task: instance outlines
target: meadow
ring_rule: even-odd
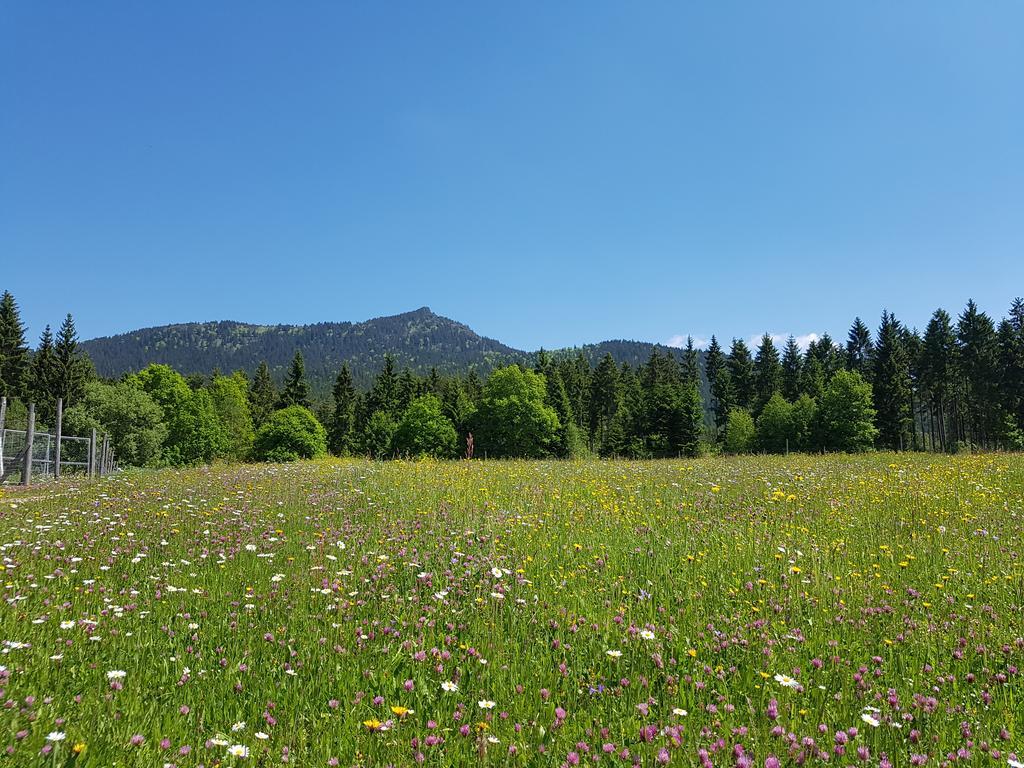
[[[94,483],[70,481],[25,490],[5,489],[0,500],[0,542],[5,599],[0,614],[0,766],[93,766],[676,765],[686,766],[888,765],[1019,765],[1024,756],[1024,571],[1021,560],[1024,507],[1024,456],[871,454],[632,462],[373,462],[357,460],[122,473]]]

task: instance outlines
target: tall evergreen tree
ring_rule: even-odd
[[[55,414],[56,404],[54,393],[57,388],[57,366],[54,351],[54,344],[52,330],[48,324],[42,333],[39,344],[32,358],[31,367],[31,385],[29,389],[29,399],[36,403],[37,415],[43,424],[52,424]]]
[[[991,447],[999,433],[1001,420],[998,409],[999,398],[998,381],[998,341],[994,324],[989,316],[978,309],[974,301],[970,300],[959,318],[957,326],[957,342],[962,381],[964,385],[967,438],[973,444]]]
[[[58,398],[62,398],[64,408],[68,408],[80,401],[84,393],[84,389],[89,377],[90,365],[84,360],[80,351],[77,333],[72,315],[68,313],[65,318],[57,334],[54,347],[55,367],[55,387],[52,393],[54,401]]]
[[[699,388],[700,383],[699,374],[699,354],[694,344],[692,336],[688,336],[686,347],[684,348],[681,362],[683,379],[684,384],[692,384]]]
[[[590,403],[590,426],[594,444],[591,448],[604,456],[614,455],[618,447],[612,445],[611,428],[621,404],[621,395],[619,387],[619,370],[610,353],[606,353],[597,366],[592,377]]]
[[[947,435],[951,422],[956,384],[955,376],[956,340],[949,313],[940,308],[934,312],[926,328],[922,344],[920,367],[920,385],[928,410],[927,428],[929,432],[932,449],[947,450],[951,444],[951,436]]]
[[[846,347],[846,369],[860,373],[865,380],[870,381],[869,372],[873,350],[870,330],[860,317],[856,317],[849,331]]]
[[[715,335],[712,335],[705,357],[705,371],[711,395],[711,408],[714,418],[714,425],[717,433],[722,434],[729,409],[732,407],[731,384],[728,379],[728,373],[725,356]]]
[[[383,367],[376,377],[372,388],[368,395],[367,404],[370,413],[377,411],[381,411],[392,417],[396,422],[401,414],[399,406],[399,387],[398,376],[395,371],[395,361],[391,355],[385,355]]]
[[[794,337],[790,335],[787,340],[781,360],[782,372],[782,394],[788,401],[795,402],[803,391],[802,387],[803,363],[802,355]]]
[[[22,323],[18,306],[13,296],[9,291],[5,291],[0,299],[0,396],[15,397],[23,397],[28,383],[28,348],[25,337],[25,327]]]
[[[999,376],[1003,410],[1010,419],[1009,426],[1019,432],[1024,432],[1024,299],[1018,298],[1013,301],[1008,317],[1001,321],[998,329],[1000,370]]]
[[[909,432],[911,416],[910,411],[910,378],[909,363],[903,337],[901,324],[890,312],[883,311],[874,358],[873,383],[874,404],[877,415],[878,439],[882,446],[891,449],[904,449],[910,446]]]
[[[733,339],[731,349],[727,359],[727,366],[730,377],[735,406],[749,409],[753,407],[755,403],[756,386],[753,363],[749,349],[742,339]]]
[[[685,456],[692,457],[699,455],[701,438],[704,420],[704,412],[700,394],[697,383],[692,381],[685,381],[682,387],[679,403],[680,413],[680,422],[678,446],[679,453]]]
[[[279,407],[284,408],[295,405],[310,409],[309,392],[309,387],[305,372],[304,360],[301,351],[297,350],[295,354],[280,397]]]
[[[337,376],[333,389],[334,409],[328,432],[329,448],[334,455],[344,455],[353,449],[353,436],[355,413],[356,393],[350,372],[347,364],[343,364]]]
[[[762,338],[756,354],[754,365],[755,393],[755,410],[759,412],[774,394],[781,391],[783,371],[778,351],[770,335],[765,333]]]
[[[249,399],[251,416],[255,427],[259,428],[276,408],[278,401],[278,393],[270,374],[269,366],[265,361],[261,361],[249,386]]]

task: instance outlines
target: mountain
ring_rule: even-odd
[[[137,330],[115,336],[92,339],[81,344],[102,377],[115,378],[153,363],[167,364],[186,375],[243,369],[251,374],[262,359],[267,362],[276,381],[282,381],[296,350],[301,350],[311,385],[315,393],[326,394],[342,362],[348,363],[357,387],[367,388],[383,364],[386,353],[394,356],[398,369],[407,367],[422,375],[435,366],[440,373],[460,373],[474,367],[482,377],[496,366],[512,363],[531,363],[535,355],[479,335],[468,326],[437,314],[426,307],[410,312],[353,323],[349,322],[267,326],[228,321],[168,325]],[[645,361],[655,347],[662,351],[668,348],[644,342],[617,340],[550,352],[556,356],[582,354],[594,366],[607,351],[620,363],[635,365]]]

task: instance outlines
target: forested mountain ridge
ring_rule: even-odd
[[[154,363],[165,363],[183,374],[209,374],[216,370],[227,373],[239,369],[251,373],[262,360],[267,362],[274,380],[281,381],[297,349],[303,354],[310,385],[316,393],[327,393],[342,363],[347,361],[357,388],[368,388],[383,364],[385,355],[391,354],[398,369],[407,367],[417,374],[428,374],[432,367],[442,374],[462,373],[473,367],[483,376],[502,364],[533,361],[536,355],[479,335],[466,325],[437,314],[425,306],[415,311],[358,322],[327,322],[308,325],[260,325],[229,321],[175,324],[142,329],[83,342],[82,347],[102,377],[115,378]],[[593,366],[609,351],[617,362],[636,366],[648,359],[653,348],[668,349],[651,343],[617,340],[551,352],[555,356],[582,354]]]

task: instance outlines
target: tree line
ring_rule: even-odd
[[[0,303],[0,394],[36,403],[42,421],[52,418],[57,398],[64,399],[66,433],[96,428],[110,435],[122,465],[186,465],[219,460],[285,460],[329,453],[387,458],[403,456],[570,457],[587,456],[649,458],[744,452],[1007,449],[1024,449],[1024,301],[1017,299],[998,324],[971,301],[955,320],[941,308],[934,313],[923,334],[908,328],[886,310],[875,333],[858,317],[842,346],[824,334],[802,350],[791,336],[780,350],[766,333],[753,352],[742,339],[733,339],[726,350],[714,335],[702,353],[690,339],[683,350],[654,352],[641,364],[618,363],[609,353],[593,365],[582,355],[537,353],[531,363],[499,367],[482,379],[473,368],[461,375],[400,371],[388,355],[368,388],[358,388],[346,363],[339,367],[330,398],[312,398],[301,352],[296,352],[280,386],[264,361],[254,371],[184,377],[168,366],[152,364],[115,381],[99,380],[79,347],[73,319],[68,314],[55,337],[47,326],[35,351],[29,350],[14,297],[5,292]]]

